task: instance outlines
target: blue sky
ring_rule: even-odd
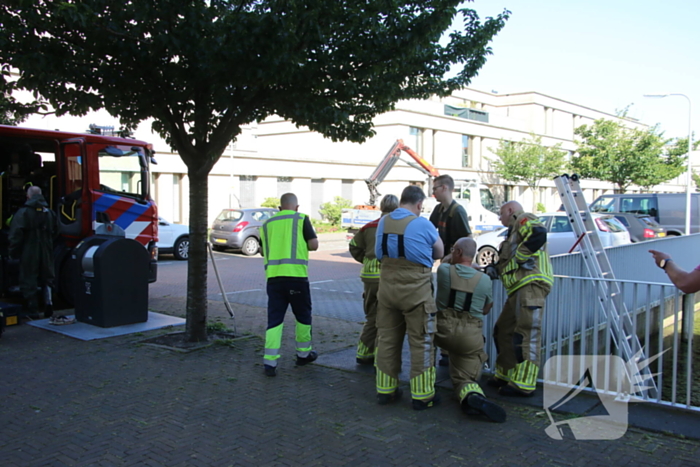
[[[465,5],[476,10],[481,17],[496,15],[506,8],[513,12],[505,27],[492,43],[493,52],[477,77],[473,79],[470,87],[486,91],[496,91],[500,94],[535,91],[603,111],[613,113],[630,105],[629,115],[649,125],[657,124],[667,137],[685,137],[688,133],[688,100],[676,96],[659,99],[644,98],[642,94],[659,93],[683,93],[692,100],[692,128],[695,133],[695,142],[700,136],[700,0],[637,1],[625,0],[595,0],[583,1],[561,0],[478,0]]]

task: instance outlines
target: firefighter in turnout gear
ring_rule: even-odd
[[[486,267],[486,272],[492,279],[500,276],[508,296],[494,330],[494,338],[498,354],[496,363],[495,376],[488,381],[490,385],[499,387],[499,393],[508,396],[531,396],[535,389],[540,363],[541,327],[546,298],[553,284],[553,276],[551,264],[546,249],[547,236],[546,229],[534,214],[523,212],[522,206],[517,201],[509,201],[500,208],[500,220],[508,229],[507,239],[499,247],[499,258],[497,264]]]
[[[21,292],[26,302],[26,310],[29,317],[39,318],[39,299],[37,291],[41,288],[44,299],[44,317],[51,317],[50,324],[58,325],[65,324],[73,324],[75,320],[59,314],[53,315],[51,292],[55,280],[53,251],[54,247],[54,241],[58,235],[56,215],[51,211],[38,186],[30,186],[27,190],[27,201],[15,214],[12,219],[9,237],[9,257],[20,260],[20,268],[19,283]]]
[[[377,332],[376,328],[377,294],[379,287],[379,262],[375,256],[376,231],[380,218],[363,226],[354,236],[349,245],[349,250],[354,259],[363,264],[360,276],[364,286],[363,301],[365,316],[366,320],[361,333],[357,349],[356,362],[362,365],[372,365],[374,360]],[[392,212],[399,207],[399,199],[394,195],[385,195],[380,204],[380,208],[383,216]]]
[[[375,359],[377,400],[382,405],[397,401],[401,395],[398,378],[401,368],[402,344],[407,333],[411,359],[410,380],[413,409],[423,410],[434,406],[438,401],[435,389],[435,360],[433,338],[436,331],[436,305],[433,297],[432,268],[434,260],[442,258],[444,251],[442,242],[432,224],[420,215],[422,206],[426,196],[419,186],[408,186],[402,192],[399,209],[381,219],[377,228],[376,248],[375,253],[381,264],[376,325],[378,333]]]
[[[317,359],[317,354],[312,348],[311,337],[312,307],[308,276],[309,251],[318,250],[318,239],[309,219],[306,215],[297,212],[299,207],[296,195],[287,193],[281,196],[280,211],[263,224],[261,238],[267,284],[268,306],[268,321],[265,340],[264,359],[264,371],[267,376],[275,376],[279,357],[283,330],[283,323],[287,308],[290,304],[296,320],[296,365],[304,365]]]
[[[452,249],[451,264],[443,262],[439,267],[437,273],[438,288],[436,302],[438,310],[435,343],[441,348],[449,351],[449,371],[453,386],[463,411],[468,415],[483,415],[496,422],[504,422],[507,414],[501,407],[487,399],[478,383],[484,364],[488,357],[484,350],[483,317],[492,309],[492,283],[488,276],[472,267],[472,262],[476,252],[476,243],[473,239],[465,237],[456,241]]]

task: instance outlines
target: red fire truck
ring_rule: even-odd
[[[2,259],[2,295],[7,294],[16,282],[7,254],[7,237],[12,216],[26,200],[26,188],[30,185],[40,186],[49,205],[58,214],[60,239],[56,243],[55,264],[58,291],[68,302],[72,302],[76,265],[71,253],[80,241],[93,235],[100,224],[112,223],[124,229],[127,238],[135,239],[147,248],[150,255],[149,282],[155,282],[157,275],[157,235],[158,223],[157,208],[150,194],[150,164],[154,162],[152,146],[146,142],[101,134],[87,134],[31,129],[0,125],[0,219],[2,226],[0,233],[0,255]]]

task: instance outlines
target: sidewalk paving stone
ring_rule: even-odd
[[[405,466],[420,465],[443,466],[475,465],[512,466],[641,465],[695,466],[700,455],[700,442],[632,428],[620,439],[612,441],[551,440],[544,432],[550,421],[541,409],[500,399],[508,414],[506,423],[496,424],[463,416],[449,389],[439,387],[444,403],[425,412],[413,412],[407,392],[400,403],[384,407],[376,404],[373,374],[332,368],[316,363],[300,367],[294,366],[293,315],[287,315],[278,377],[272,379],[263,375],[262,356],[265,309],[234,304],[237,333],[255,336],[185,354],[141,344],[141,340],[170,330],[84,342],[24,325],[10,327],[0,341],[0,356],[3,376],[0,385],[0,466],[132,466],[287,466]],[[362,324],[326,317],[314,317],[314,345],[321,355],[353,349]],[[184,300],[152,299],[150,310],[184,317]],[[209,302],[209,319],[232,324],[221,302]]]

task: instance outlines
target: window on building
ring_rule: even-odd
[[[239,177],[240,183],[240,204],[241,208],[245,208],[256,207],[255,198],[255,194],[256,176],[248,176],[242,175]]]
[[[422,133],[423,133],[422,129],[414,127],[410,127],[409,133],[411,137],[408,146],[419,154],[423,154],[422,147]]]
[[[181,223],[181,219],[180,199],[181,195],[180,188],[180,182],[181,174],[173,174],[173,184],[172,188],[173,204],[173,210],[172,221],[177,223]]]
[[[341,197],[352,202],[353,196],[353,190],[354,180],[344,179],[346,180],[342,180],[341,191]]]
[[[277,177],[277,187],[278,197],[280,197],[284,194],[291,192],[292,177]]]
[[[311,206],[311,210],[309,213],[310,217],[316,219],[320,219],[320,208],[322,203],[324,192],[324,179],[311,179],[311,197],[310,202]]]
[[[466,135],[462,135],[462,167],[471,167],[472,163],[472,137]]]

